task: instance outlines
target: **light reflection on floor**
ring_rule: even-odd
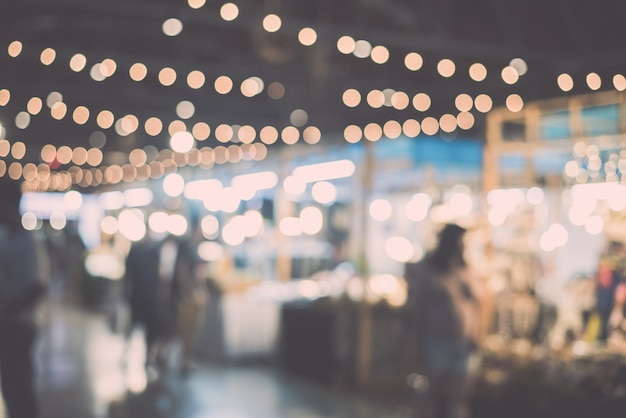
[[[353,393],[342,393],[284,373],[271,367],[226,367],[211,365],[196,366],[189,376],[184,377],[174,369],[156,379],[146,377],[142,334],[136,331],[128,341],[122,336],[111,333],[102,315],[77,310],[51,303],[42,312],[42,327],[36,351],[38,391],[40,396],[41,418],[133,418],[137,417],[168,418],[376,418],[384,417],[395,418],[409,417],[410,411],[406,406],[383,404]],[[5,417],[0,408],[0,418]]]

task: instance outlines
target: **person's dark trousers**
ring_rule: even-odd
[[[33,346],[35,339],[35,326],[27,323],[13,322],[0,325],[0,375],[2,391],[9,418],[37,418],[37,400],[34,387]]]

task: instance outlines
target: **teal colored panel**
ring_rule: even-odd
[[[571,133],[569,125],[569,113],[566,109],[562,111],[560,111],[542,115],[540,119],[540,131],[541,139],[544,140],[566,139],[571,137]]]
[[[586,108],[582,110],[581,115],[582,120],[583,134],[589,136],[607,135],[618,134],[619,132],[619,109],[617,104],[609,105]]]

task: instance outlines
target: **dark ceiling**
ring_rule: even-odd
[[[325,140],[338,141],[347,125],[422,118],[457,112],[453,102],[459,93],[491,95],[495,106],[503,106],[508,95],[517,92],[526,103],[538,99],[591,92],[585,83],[585,74],[595,71],[603,80],[602,90],[613,89],[612,76],[626,71],[626,1],[539,0],[517,1],[497,0],[233,0],[240,12],[234,22],[221,19],[219,11],[225,1],[208,0],[200,9],[192,9],[185,0],[0,0],[0,89],[10,90],[12,100],[0,109],[0,122],[5,126],[7,139],[25,142],[30,149],[41,149],[42,144],[88,146],[91,133],[99,129],[94,114],[106,108],[118,116],[135,114],[141,123],[153,115],[167,123],[177,119],[176,105],[185,99],[195,104],[195,114],[187,122],[188,126],[203,120],[213,128],[219,124],[286,127],[292,111],[303,108],[309,116],[306,125],[319,127]],[[411,106],[401,111],[388,106],[375,110],[363,102],[353,109],[342,104],[342,93],[352,87],[364,94],[373,89],[405,91],[410,97],[421,91],[432,96],[432,108],[420,113]],[[76,124],[68,116],[59,121],[44,110],[23,130],[15,127],[15,118],[32,96],[44,99],[51,91],[61,92],[69,110],[81,105],[91,110],[91,118],[83,125]],[[337,41],[344,34],[389,48],[390,59],[384,64],[338,52]],[[127,151],[150,144],[166,147],[166,134],[152,138],[141,130],[121,138],[112,128],[105,131],[107,139],[105,151]],[[261,78],[266,86],[275,81],[285,85],[285,95],[280,100],[270,98],[266,91],[249,99],[241,94],[238,85],[252,75]],[[525,59],[529,70],[514,86],[504,83],[499,72],[516,57]],[[117,72],[102,82],[91,80],[89,68],[107,57],[117,62]],[[166,66],[176,69],[178,80],[169,88],[158,84],[157,72]],[[490,73],[485,81],[475,82],[469,78],[467,68],[476,61],[484,64]],[[261,21],[270,12],[282,17],[282,28],[273,34],[262,30]],[[457,69],[455,75],[447,79],[437,74],[436,63],[445,57],[454,60]],[[216,93],[212,82],[220,75],[231,76],[235,86],[226,96]],[[163,34],[162,25],[167,18],[178,18],[184,25],[182,32],[173,38]],[[425,63],[419,71],[410,71],[402,64],[406,54],[413,51],[421,54]],[[184,80],[191,70],[201,70],[208,80],[201,89],[191,89]],[[300,45],[297,34],[302,27],[314,27],[319,37],[313,46]],[[131,81],[127,71],[134,62],[143,62],[149,70],[143,82]],[[557,86],[556,77],[563,72],[571,74],[576,84],[572,91],[564,94]],[[80,72],[71,71],[67,63],[79,51],[87,57],[87,66]],[[458,134],[482,138],[484,115],[476,111],[474,128]],[[55,48],[56,61],[47,67],[39,62],[42,49]],[[22,53],[14,58],[7,54],[7,46],[16,39],[23,43]],[[204,144],[216,145],[213,134]]]

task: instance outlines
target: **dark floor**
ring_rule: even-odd
[[[241,365],[222,366],[213,364],[195,364],[191,373],[184,378],[175,369],[155,379],[146,377],[141,334],[136,333],[127,346],[121,337],[111,332],[102,315],[87,312],[50,301],[42,311],[42,327],[36,352],[39,396],[42,411],[41,418],[127,418],[131,417],[230,418],[306,418],[329,417],[354,418],[407,417],[411,415],[409,406],[387,399],[380,399],[361,393],[323,386],[266,365],[245,366]],[[0,418],[5,416],[0,409]]]

